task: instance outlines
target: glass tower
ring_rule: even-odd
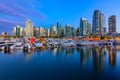
[[[88,27],[88,23],[87,19],[83,18],[81,18],[80,23],[80,36],[86,36],[87,34]]]
[[[113,15],[109,17],[109,33],[115,33],[116,31],[116,17],[117,16]]]
[[[105,17],[103,13],[99,10],[95,10],[94,13],[93,18],[92,29],[92,33],[96,35],[102,35],[106,33],[105,19]]]

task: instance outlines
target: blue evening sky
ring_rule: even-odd
[[[80,22],[80,18],[82,17],[87,18],[90,23],[92,23],[92,18],[94,10],[97,9],[101,10],[104,14],[106,18],[106,26],[108,29],[108,17],[111,15],[116,15],[117,17],[117,31],[120,32],[120,27],[119,29],[120,21],[120,0],[0,0],[0,33],[4,31],[6,31],[11,32],[14,26],[17,24],[22,26],[25,27],[25,19],[28,18],[33,21],[34,25],[40,27],[38,26],[42,26],[49,29],[50,25],[56,25],[57,22],[60,22],[63,27],[67,24],[69,24],[75,27],[76,28],[79,26]]]

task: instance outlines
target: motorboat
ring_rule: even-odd
[[[28,51],[32,49],[32,44],[29,42],[25,42],[24,44],[23,51]]]
[[[39,41],[36,41],[34,45],[38,48],[40,48],[44,45]]]
[[[93,44],[94,43],[87,40],[82,40],[75,43],[80,46],[92,46]]]
[[[5,43],[4,42],[0,42],[0,50],[3,51],[5,47]]]
[[[59,44],[60,44],[58,40],[56,40],[52,42],[54,45],[59,46]]]
[[[76,45],[74,41],[70,40],[65,40],[64,39],[63,44],[60,44],[64,47],[75,47]]]
[[[10,42],[5,44],[7,45],[5,46],[7,46],[9,50],[14,50],[15,48],[14,43]]]
[[[23,50],[24,46],[24,43],[23,42],[19,42],[19,41],[14,44],[14,45],[17,50]]]
[[[53,40],[48,40],[47,43],[47,47],[50,48],[54,48],[58,46],[59,44],[57,41]]]
[[[99,46],[99,42],[98,41],[94,41],[93,44],[95,46]]]

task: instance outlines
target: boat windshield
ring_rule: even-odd
[[[68,40],[66,41],[64,42],[66,43],[70,43],[72,41]]]
[[[36,41],[36,43],[41,43],[38,41]]]

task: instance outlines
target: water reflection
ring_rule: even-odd
[[[26,52],[24,52],[25,58],[28,62],[29,61],[33,58],[34,52],[30,51]]]
[[[77,52],[80,53],[80,60],[82,64],[85,64],[87,62],[91,55],[92,49],[91,47],[80,47],[75,50],[79,51]]]
[[[109,63],[111,67],[115,67],[116,65],[116,53],[119,49],[120,50],[119,46],[101,46],[99,47],[82,47],[76,48],[77,52],[80,54],[80,58],[81,64],[86,64],[90,57],[92,58],[93,62],[93,69],[97,71],[99,71],[103,70],[104,67],[107,61],[107,55],[109,59]]]
[[[92,49],[93,61],[94,69],[99,71],[102,70],[105,64],[106,52],[106,51],[105,47],[93,47]]]
[[[26,60],[30,60],[29,61],[33,58],[34,58],[34,54],[35,56],[36,54],[41,56],[42,53],[42,55],[47,54],[52,54],[53,57],[62,57],[66,56],[71,58],[71,55],[73,58],[73,55],[77,55],[79,57],[75,57],[80,59],[78,59],[81,65],[87,64],[89,63],[94,67],[92,68],[96,71],[102,71],[107,63],[108,61],[109,66],[112,66],[110,67],[115,68],[117,64],[116,65],[117,59],[116,60],[117,56],[116,58],[117,51],[119,51],[120,50],[120,46],[103,46],[95,47],[87,46],[83,46],[85,47],[69,48],[62,47],[56,48],[52,48],[46,49],[48,48],[44,47],[40,50],[32,49],[30,51],[26,52],[21,51],[17,51],[9,53],[2,52],[6,55],[10,55],[13,56],[17,54],[21,54],[25,56]],[[91,61],[88,60],[92,59],[91,60]]]
[[[109,55],[109,63],[111,67],[115,67],[116,65],[116,51],[117,53],[116,47],[108,47]]]
[[[72,55],[73,55],[73,54],[75,50],[75,48],[69,48],[71,47],[67,48],[64,48],[64,52],[66,55],[68,57]]]

